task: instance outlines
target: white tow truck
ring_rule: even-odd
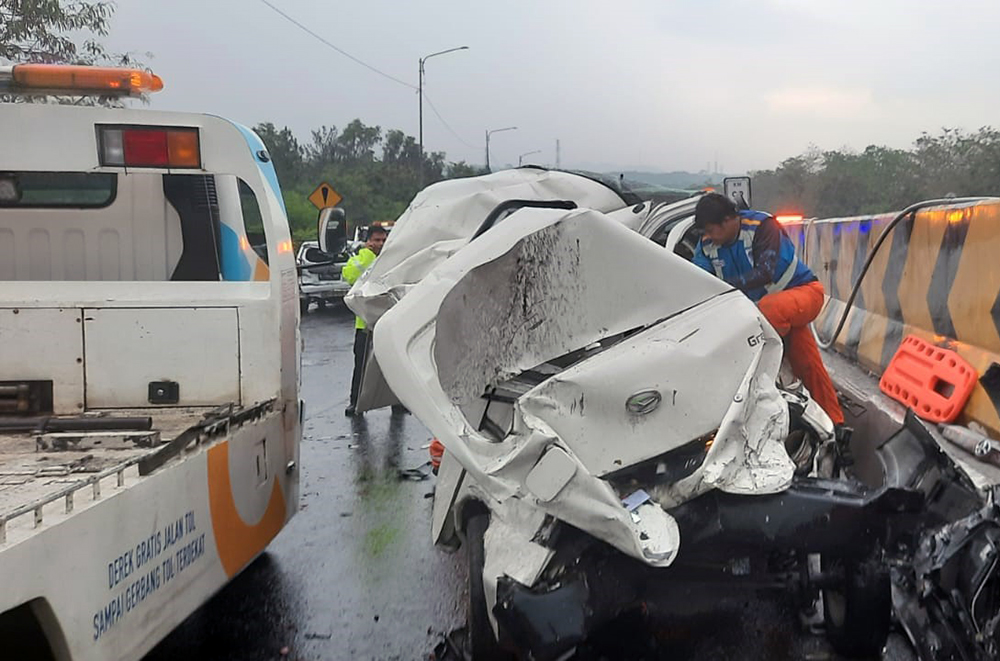
[[[296,512],[299,486],[298,458],[302,411],[298,397],[300,349],[296,270],[287,220],[270,156],[256,134],[241,125],[208,115],[26,103],[0,104],[0,400],[0,628],[4,659],[137,660],[253,560]],[[26,64],[0,67],[0,94],[128,96],[156,92],[163,82],[148,71]]]

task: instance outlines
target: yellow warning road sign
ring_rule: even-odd
[[[342,200],[342,196],[336,192],[329,183],[322,182],[308,198],[309,201],[320,210],[327,208],[336,206]]]

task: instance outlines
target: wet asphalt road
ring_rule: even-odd
[[[383,409],[354,420],[344,416],[352,364],[353,318],[344,309],[311,313],[303,317],[303,394],[306,416],[301,454],[302,475],[300,512],[257,561],[186,621],[146,657],[145,661],[218,661],[374,659],[424,660],[435,658],[434,649],[448,633],[464,626],[467,576],[465,552],[450,554],[432,547],[429,534],[433,481],[400,480],[397,470],[422,466],[427,460],[428,431],[411,415],[394,415]],[[652,632],[624,623],[609,633],[616,658],[773,660],[788,659],[836,660],[821,636],[803,631],[794,608],[782,598],[726,589],[708,591],[702,586],[677,586],[665,598],[685,609],[665,612],[653,622]],[[904,661],[912,658],[897,634],[885,659]]]
[[[400,481],[397,469],[419,467],[428,460],[428,431],[411,415],[392,415],[385,409],[354,419],[345,417],[353,358],[353,317],[342,310],[313,312],[303,317],[304,352],[302,382],[306,416],[301,453],[302,479],[300,512],[269,547],[267,552],[149,654],[145,661],[221,661],[363,659],[426,659],[445,633],[465,624],[465,554],[447,554],[433,547],[429,537],[433,481]]]

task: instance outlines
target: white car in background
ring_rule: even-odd
[[[316,303],[319,308],[324,308],[329,304],[334,304],[343,300],[351,285],[342,278],[341,271],[348,257],[346,253],[332,257],[320,250],[318,242],[308,241],[301,244],[296,257],[296,261],[299,271],[299,297],[301,314],[307,313],[312,303]]]

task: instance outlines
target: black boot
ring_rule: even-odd
[[[842,425],[835,425],[835,436],[838,454],[837,459],[837,466],[840,470],[854,465],[854,459],[850,447],[850,443],[853,433],[853,428]]]

